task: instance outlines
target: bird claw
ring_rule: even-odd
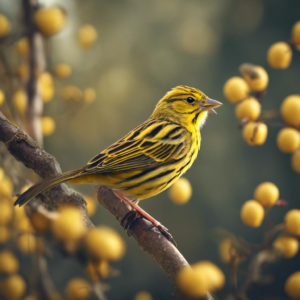
[[[123,228],[127,231],[128,236],[130,236],[129,232],[128,234],[128,230],[132,226],[134,222],[141,218],[143,218],[136,210],[132,210],[125,214],[120,223]],[[172,235],[170,234],[168,229],[160,223],[154,224],[150,225],[150,227],[146,230],[148,230],[152,228],[157,228],[163,236],[164,235],[176,248],[177,246],[177,244]]]
[[[149,227],[149,229],[153,228],[157,228],[161,233],[163,235],[177,248],[177,244],[175,240],[166,227],[159,223],[157,224],[151,224],[153,225]]]
[[[137,219],[141,218],[141,216],[134,210],[132,210],[125,214],[125,215],[122,219],[120,223],[122,227],[126,230],[127,230],[128,230]],[[128,232],[129,231],[127,231],[128,235],[129,236],[130,236]]]

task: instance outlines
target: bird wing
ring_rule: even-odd
[[[166,121],[154,120],[149,120],[144,123],[132,131],[123,138],[112,145],[89,161],[88,164],[84,170],[84,172],[100,173],[113,172],[128,171],[151,168],[182,158],[187,153],[187,135],[190,134],[186,129],[177,124]]]

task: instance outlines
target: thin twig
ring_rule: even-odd
[[[230,261],[229,265],[230,275],[230,280],[231,292],[232,294],[237,300],[240,299],[238,293],[237,276],[238,267],[239,257],[236,255],[232,255]]]
[[[251,286],[255,283],[264,283],[268,282],[272,281],[270,277],[266,278],[261,278],[261,274],[262,266],[266,264],[274,263],[276,261],[280,258],[280,255],[276,249],[267,249],[260,251],[250,262],[248,275],[241,289],[240,290],[239,294],[242,298],[243,299],[247,299],[247,293]]]
[[[92,286],[92,291],[93,289],[94,294],[97,298],[99,300],[107,300],[107,299],[104,293],[101,284],[102,286],[102,283],[98,281],[96,282],[94,282]]]
[[[26,112],[27,120],[27,132],[41,147],[43,143],[43,139],[41,127],[41,118],[43,111],[43,102],[38,90],[38,75],[45,70],[45,60],[43,48],[43,41],[42,36],[36,29],[33,20],[33,15],[37,6],[37,0],[23,0],[23,21],[28,40],[30,50],[29,51],[29,76],[28,80],[26,84],[26,88],[28,99],[27,114]]]
[[[37,251],[36,254],[36,261],[38,272],[37,280],[38,282],[37,286],[40,287],[38,291],[40,294],[41,299],[48,300],[54,299],[53,298],[54,294],[55,294],[59,293],[57,292],[53,282],[48,271],[48,266],[47,261],[44,255],[43,255]]]
[[[6,93],[5,102],[8,108],[9,114],[8,114],[12,121],[15,121],[19,126],[23,126],[22,122],[19,116],[15,111],[15,108],[12,103],[12,102],[8,100],[11,99],[13,95],[14,89],[13,79],[12,74],[13,73],[11,69],[10,65],[2,49],[0,49],[0,61],[2,66],[1,66],[5,73],[5,75],[2,80],[3,80],[2,84],[6,87]]]
[[[214,299],[210,293],[206,292],[204,299],[207,300],[214,300]]]

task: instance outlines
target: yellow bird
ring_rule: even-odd
[[[130,132],[124,137],[94,157],[82,168],[63,173],[39,182],[18,197],[15,204],[20,206],[26,203],[39,194],[44,192],[56,185],[65,182],[77,184],[90,183],[105,185],[111,187],[116,195],[131,206],[144,217],[148,219],[170,239],[173,239],[165,227],[158,222],[138,206],[138,201],[154,196],[165,190],[190,168],[197,156],[201,141],[200,128],[204,125],[209,112],[214,112],[214,108],[219,107],[222,103],[209,98],[200,90],[186,86],[177,86],[167,93],[158,103],[153,113],[148,120]]]

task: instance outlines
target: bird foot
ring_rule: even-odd
[[[168,229],[152,217],[146,212],[136,204],[134,203],[119,191],[113,191],[116,196],[122,201],[130,205],[133,210],[130,211],[125,215],[121,221],[121,225],[125,228],[123,229],[129,229],[132,225],[137,219],[144,218],[151,222],[152,224],[148,229],[154,228],[154,227],[158,229],[161,233],[163,235],[171,242],[173,243],[176,248],[177,244],[172,236],[169,232]]]
[[[125,215],[122,219],[120,223],[122,227],[126,230],[127,230],[128,236],[130,236],[128,232],[128,230],[132,225],[135,221],[141,218],[142,218],[137,212],[136,210],[132,210],[125,214]]]
[[[177,244],[175,240],[169,231],[168,228],[167,228],[160,223],[158,222],[155,224],[151,224],[153,225],[149,227],[148,230],[152,228],[157,228],[161,233],[163,235],[176,247],[177,247]]]
[[[133,224],[135,222],[139,219],[144,218],[144,217],[139,214],[136,210],[132,210],[125,214],[120,223],[123,228],[127,231],[128,236],[130,236],[130,234],[128,232],[128,231]],[[168,229],[160,223],[156,221],[156,222],[151,224],[150,226],[147,230],[154,228],[157,228],[160,232],[163,235],[171,242],[173,243],[176,248],[177,246],[177,244],[172,235],[170,234]]]

